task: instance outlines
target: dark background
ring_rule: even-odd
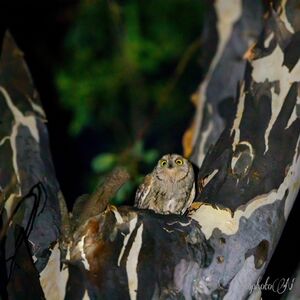
[[[188,97],[196,88],[201,78],[201,63],[200,58],[201,50],[191,55],[179,77],[176,69],[186,49],[200,37],[204,8],[200,3],[196,9],[200,14],[196,24],[200,28],[195,27],[194,15],[183,18],[188,25],[179,24],[183,30],[189,31],[186,39],[178,38],[181,44],[174,42],[173,51],[170,45],[171,59],[160,58],[160,65],[152,67],[150,58],[150,67],[133,67],[134,74],[143,78],[143,82],[129,82],[121,86],[113,85],[117,91],[117,96],[122,95],[122,99],[117,99],[101,97],[96,90],[88,116],[94,122],[86,124],[77,120],[71,107],[73,102],[65,103],[64,96],[77,94],[76,88],[60,87],[61,73],[66,76],[70,85],[81,78],[72,79],[72,72],[76,72],[70,65],[77,65],[76,52],[79,62],[83,54],[79,51],[86,49],[82,37],[90,36],[91,46],[100,41],[91,39],[100,27],[92,26],[93,20],[86,8],[98,4],[94,1],[38,1],[30,0],[23,3],[16,1],[0,1],[0,36],[1,40],[6,29],[10,30],[20,48],[24,53],[47,115],[52,154],[59,182],[70,207],[76,197],[91,190],[98,178],[116,164],[125,164],[138,179],[130,184],[117,201],[122,202],[132,194],[141,177],[152,168],[155,160],[165,152],[181,152],[181,137],[193,114],[193,108]],[[277,248],[266,272],[265,279],[269,276],[271,282],[278,278],[291,278],[299,260],[300,246],[298,213],[299,209],[299,199],[297,199]],[[160,91],[160,85],[175,77],[175,83],[170,92],[173,104],[166,106],[163,99],[159,104],[149,97],[141,105],[145,90],[134,89],[135,84],[143,84],[151,96]],[[136,9],[137,1],[128,1],[133,5],[129,8],[120,0],[112,3],[122,9],[126,6],[127,12],[122,14],[116,32],[122,31],[124,26],[130,32],[132,12],[150,8],[144,7]],[[149,121],[149,127],[141,137],[129,126],[128,111],[136,102],[138,109],[134,116],[138,113],[142,116],[140,122]],[[108,70],[113,69],[113,60],[117,53],[111,54],[100,48],[96,56],[81,61],[83,65],[77,67],[80,75],[85,63],[99,63],[100,68],[107,61],[112,63]],[[179,34],[175,27],[173,33],[166,24],[175,18],[171,16],[183,9],[177,0],[174,11],[167,11],[170,19],[153,19],[153,26],[166,26],[166,34]],[[114,123],[119,118],[129,137],[128,140],[118,139],[118,130],[110,131],[110,122]],[[109,116],[112,120],[101,121],[101,115],[94,112],[106,107],[107,103],[112,103],[112,112]],[[122,49],[137,44],[122,40],[116,43],[116,47]],[[280,299],[279,295],[269,292],[264,292],[263,299]],[[97,168],[97,161],[108,163],[106,169]],[[195,1],[182,2],[195,11]],[[133,35],[133,39],[139,37],[144,37],[143,32],[138,35]],[[86,18],[91,18],[91,23],[85,26]],[[151,22],[151,13],[155,15],[155,6],[148,17]],[[103,17],[99,24],[110,21]],[[122,111],[115,111],[113,107],[121,107]],[[115,161],[117,157],[123,157],[122,161]],[[142,47],[139,54],[147,51]],[[147,24],[142,28],[147,32]],[[157,37],[154,33],[152,37],[154,41]],[[116,37],[107,31],[108,36]],[[87,103],[81,103],[83,108]],[[178,54],[174,49],[179,48]],[[148,121],[148,112],[151,117]],[[74,106],[79,104],[74,101]],[[87,64],[87,68],[92,66]]]

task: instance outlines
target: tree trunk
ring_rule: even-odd
[[[61,194],[52,163],[49,149],[47,128],[45,124],[46,118],[26,65],[23,59],[23,54],[16,46],[10,34],[6,33],[3,44],[0,65],[0,116],[1,120],[0,129],[0,196],[1,225],[0,235],[1,257],[6,259],[6,268],[1,267],[1,290],[5,292],[3,285],[7,285],[7,292],[10,299],[28,298],[35,299],[44,294],[40,287],[39,274],[47,265],[50,252],[50,246],[59,239],[60,231],[60,214],[58,198]]]
[[[247,50],[254,46],[261,31],[263,26],[263,6],[260,1],[242,0],[231,0],[225,1],[220,0],[215,2],[214,6],[208,11],[206,22],[202,36],[203,44],[203,56],[204,68],[207,72],[196,93],[192,96],[192,100],[196,107],[196,111],[193,123],[185,133],[183,141],[185,155],[190,156],[193,163],[200,167],[209,148],[217,141],[225,127],[231,121],[236,105],[235,100],[237,96],[238,84],[243,80],[246,64],[246,58]]]
[[[1,209],[2,213],[1,256],[6,258],[6,287],[2,289],[13,299],[28,298],[71,299],[243,299],[250,296],[251,287],[263,274],[275,248],[299,189],[300,180],[299,143],[300,126],[299,109],[299,93],[300,69],[299,56],[300,8],[297,0],[283,0],[273,5],[265,16],[263,31],[254,47],[247,51],[257,37],[262,27],[263,8],[258,1],[217,0],[207,28],[207,47],[211,45],[214,49],[206,77],[200,86],[196,99],[197,109],[192,129],[187,132],[184,139],[185,151],[200,168],[197,181],[198,195],[188,215],[159,215],[150,211],[126,207],[103,206],[103,211],[76,225],[73,233],[68,230],[68,217],[51,162],[44,114],[20,53],[8,34],[5,39],[0,65],[0,158]],[[218,45],[210,44],[214,33],[218,35]],[[250,297],[258,296],[260,291],[254,291]],[[61,227],[60,212],[64,221]]]

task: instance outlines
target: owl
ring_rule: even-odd
[[[193,201],[195,196],[195,184],[193,167],[188,160],[177,154],[167,154],[160,159],[152,172],[146,176],[143,182],[139,187],[136,193],[135,202],[135,207],[143,209],[150,209],[161,214],[184,214]]]

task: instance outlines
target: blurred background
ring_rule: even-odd
[[[130,0],[126,1],[98,0],[61,0],[43,1],[31,0],[23,1],[15,0],[5,1],[1,0],[0,5],[0,40],[8,28],[24,54],[47,115],[51,149],[59,183],[70,208],[76,198],[84,193],[91,192],[99,179],[116,165],[124,165],[130,172],[133,179],[121,189],[113,201],[117,204],[132,204],[136,187],[147,172],[151,171],[160,155],[170,152],[182,153],[182,136],[195,111],[189,97],[196,89],[202,78],[202,51],[200,38],[206,7],[203,0],[150,0],[146,1]],[[296,201],[295,208],[292,212],[279,245],[275,252],[263,282],[270,275],[271,279],[292,277],[299,258],[299,234],[295,235],[295,228],[299,227],[297,213],[300,201]],[[264,292],[264,299],[280,299],[281,295],[270,292]]]
[[[13,1],[8,1],[0,6],[2,27],[1,38],[6,27],[10,29],[17,43],[24,53],[47,114],[51,146],[58,178],[69,205],[81,194],[92,190],[101,176],[117,165],[124,165],[134,178],[122,188],[114,200],[116,204],[124,203],[125,199],[133,199],[135,190],[145,173],[150,172],[160,155],[170,152],[182,153],[181,142],[182,136],[193,115],[193,106],[189,97],[195,90],[201,79],[201,71],[199,59],[201,55],[200,38],[204,9],[203,2],[194,0],[135,1],[98,1],[90,0],[41,2],[30,0],[23,4]]]

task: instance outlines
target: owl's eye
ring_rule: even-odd
[[[163,167],[167,165],[167,161],[165,160],[161,160],[160,165]]]
[[[183,165],[183,160],[181,159],[177,159],[176,158],[175,163],[179,166]]]

